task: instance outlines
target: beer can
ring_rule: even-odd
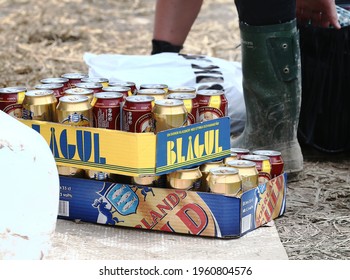
[[[155,175],[149,174],[151,175],[142,174],[137,176],[132,176],[131,180],[131,184],[135,185],[152,187],[163,188],[166,186],[166,181],[163,179],[166,178],[162,175]]]
[[[220,90],[205,90],[197,90],[197,98],[199,105],[199,116],[201,122],[218,118],[228,116],[228,102],[224,93],[224,91]]]
[[[116,92],[100,92],[95,94],[92,111],[93,111],[94,122],[94,126],[98,128],[103,128],[116,130],[120,130],[120,124],[121,120],[120,119],[121,105],[123,102],[123,94]]]
[[[107,86],[102,89],[102,91],[107,92],[118,92],[122,94],[123,94],[123,97],[125,101],[126,97],[131,96],[133,95],[130,87],[122,86]]]
[[[39,84],[34,87],[34,88],[38,90],[52,90],[54,92],[54,96],[58,99],[64,95],[64,90],[63,92],[64,84]]]
[[[101,83],[97,83],[93,82],[89,83],[79,82],[81,83],[77,83],[76,86],[77,88],[81,88],[93,90],[94,93],[101,92],[103,88],[103,85]]]
[[[185,86],[181,87],[169,87],[168,90],[168,94],[177,93],[187,94],[191,94],[196,95],[196,88],[194,87]]]
[[[109,80],[107,78],[97,77],[83,77],[85,78],[81,78],[81,83],[98,83],[102,84],[103,87],[107,87],[109,83]]]
[[[65,166],[57,166],[57,168],[59,175],[63,176],[79,178],[84,178],[85,176],[85,170],[80,168],[71,167]]]
[[[94,91],[92,89],[84,88],[74,87],[76,88],[71,88],[64,91],[64,95],[74,95],[83,96],[87,96],[89,100],[89,102],[92,102],[94,95]]]
[[[167,175],[167,181],[168,187],[175,189],[186,190],[198,191],[200,190],[201,180],[202,174],[198,166],[197,167],[182,169],[174,171],[168,174]]]
[[[22,117],[24,119],[47,121],[54,122],[56,119],[56,111],[57,99],[54,94],[54,90],[30,90],[25,93],[25,96],[22,105],[23,106]]]
[[[62,78],[65,78],[69,80],[68,82],[68,86],[71,88],[77,87],[76,86],[76,84],[81,82],[82,77],[83,78],[87,78],[88,76],[89,75],[84,73],[78,72],[72,72],[70,73],[66,73],[61,75]]]
[[[141,84],[139,88],[140,89],[163,89],[166,93],[167,95],[168,91],[168,85],[164,84],[156,84],[150,83],[152,84]]]
[[[207,162],[201,165],[200,166],[200,170],[202,174],[201,187],[201,189],[200,190],[205,192],[209,191],[208,181],[206,180],[210,170],[214,168],[221,167],[225,166],[224,165],[223,160],[217,160],[215,161]]]
[[[126,97],[125,102],[122,108],[122,131],[141,133],[142,132],[153,132],[152,109],[152,102],[154,102],[154,98],[149,96],[138,96],[133,95]]]
[[[154,106],[152,110],[152,118],[154,122],[154,132],[157,133],[166,130],[174,128],[182,127],[187,125],[187,116],[188,114],[186,109],[182,100],[168,99],[161,100],[157,100],[154,102]]]
[[[240,158],[242,159],[255,162],[256,163],[256,167],[258,171],[258,179],[259,185],[268,182],[271,178],[271,166],[270,159],[266,156],[256,155],[251,154],[247,155],[244,155]]]
[[[246,155],[250,154],[250,150],[249,149],[239,148],[231,148],[230,150],[231,154],[234,153],[237,155],[237,159],[242,159],[240,158],[244,155]]]
[[[84,170],[85,174],[85,178],[93,180],[102,181],[109,181],[110,179],[110,173],[105,172],[101,171],[93,170]]]
[[[188,117],[187,122],[188,125],[193,124],[199,122],[199,104],[196,98],[196,95],[191,93],[171,93],[166,97],[169,99],[176,99],[181,100],[183,101],[188,113]]]
[[[137,88],[135,83],[130,81],[124,81],[126,82],[118,81],[110,81],[108,85],[110,87],[129,87],[131,90],[131,95],[136,95],[137,91]]]
[[[227,162],[227,166],[230,167],[236,168],[238,170],[242,180],[242,191],[244,192],[250,189],[252,189],[258,186],[258,171],[256,167],[256,163],[252,161],[244,160],[232,160]]]
[[[18,118],[22,118],[22,103],[25,96],[25,92],[28,90],[24,87],[6,87],[4,88],[0,88],[0,110],[14,117]]]
[[[50,78],[45,78],[40,80],[40,83],[45,84],[62,84],[64,85],[62,91],[64,91],[69,88],[70,88],[69,81],[69,79],[61,77],[48,77]]]
[[[165,99],[165,94],[166,94],[165,90],[161,89],[141,89],[137,91],[136,94],[140,96],[151,96],[155,98],[155,100],[158,100]]]
[[[92,127],[93,125],[92,105],[91,105],[87,96],[71,95],[66,95],[61,97],[58,103],[56,111],[57,113],[57,119],[59,123],[61,123],[76,126]]]
[[[273,178],[282,174],[284,170],[284,162],[282,157],[281,152],[273,150],[256,150],[252,152],[252,153],[256,155],[261,155],[269,157],[271,165],[271,178]]]
[[[229,161],[236,160],[238,159],[237,154],[237,153],[232,152],[229,154],[231,155],[225,158],[224,159],[224,163],[227,167],[227,164]]]
[[[242,186],[242,180],[238,170],[234,168],[230,167],[218,167],[210,170],[207,179],[210,192],[219,194],[223,194],[231,196],[237,196],[241,192]]]

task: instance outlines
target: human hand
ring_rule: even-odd
[[[340,29],[341,27],[338,21],[338,17],[336,11],[335,0],[296,0],[296,11],[297,19],[302,23],[312,22],[310,23],[314,26],[328,28],[330,25],[337,29]]]

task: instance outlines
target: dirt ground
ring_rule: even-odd
[[[44,77],[57,77],[64,73],[77,71],[82,72],[89,71],[83,60],[84,52],[136,55],[149,55],[151,50],[152,29],[155,1],[88,0],[0,0],[0,59],[1,63],[0,74],[0,87],[20,85],[32,88]],[[304,148],[304,169],[298,177],[288,181],[287,208],[284,216],[275,221],[282,242],[291,260],[350,259],[350,155],[340,155],[332,156],[316,153],[308,148]],[[236,12],[233,0],[206,0],[185,44],[183,53],[203,54],[228,60],[240,61],[239,32]]]

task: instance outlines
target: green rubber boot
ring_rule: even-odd
[[[303,157],[297,137],[297,131],[301,101],[301,72],[299,42],[299,36],[296,26],[296,20],[293,21],[281,24],[265,26],[250,26],[243,23],[240,24],[242,51],[243,90],[246,109],[246,122],[244,130],[241,135],[236,138],[231,138],[231,147],[244,148],[251,150],[262,149],[276,150],[281,152],[284,161],[285,173],[296,173],[302,170],[303,164]]]

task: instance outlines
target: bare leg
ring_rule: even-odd
[[[175,46],[179,47],[181,49],[192,26],[200,11],[203,0],[157,0],[155,14],[154,23],[153,40],[158,41],[163,41]]]

